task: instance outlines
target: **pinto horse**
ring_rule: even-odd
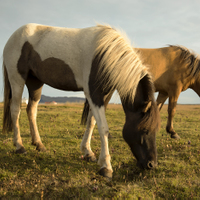
[[[121,98],[126,116],[126,120],[123,131],[123,137],[130,147],[137,160],[140,167],[145,168],[152,168],[156,166],[157,161],[156,138],[156,133],[159,127],[159,112],[154,97],[154,88],[152,79],[148,72],[147,68],[143,65],[138,56],[131,46],[127,38],[118,31],[109,26],[103,25],[81,29],[76,29],[53,27],[36,24],[28,24],[23,26],[14,32],[8,41],[4,49],[3,56],[4,80],[4,105],[3,132],[7,132],[14,129],[14,144],[16,147],[16,153],[24,153],[25,151],[20,134],[19,123],[20,106],[24,85],[28,87],[29,97],[27,111],[32,139],[32,144],[35,145],[37,150],[41,151],[46,150],[39,135],[36,119],[38,103],[41,97],[42,85],[46,84],[57,89],[68,91],[83,91],[88,101],[93,114],[96,120],[101,141],[101,150],[98,162],[100,169],[99,173],[104,176],[111,178],[113,170],[111,164],[108,143],[108,136],[109,130],[105,115],[104,100],[111,91],[117,90]],[[90,147],[90,136],[86,129],[81,145],[81,149],[86,159],[94,160],[95,156]]]
[[[157,99],[157,103],[160,110],[167,98],[169,98],[168,111],[168,119],[167,123],[166,130],[170,135],[171,133],[171,138],[180,139],[179,135],[175,131],[173,127],[173,118],[175,114],[177,101],[179,96],[181,92],[186,90],[189,88],[193,89],[200,97],[200,60],[197,55],[186,48],[182,46],[174,46],[170,45],[172,46],[162,48],[154,49],[135,48],[144,64],[149,67],[149,72],[151,72],[155,87],[155,91],[159,93]],[[89,108],[86,100],[82,119],[83,125],[86,121],[88,110]],[[108,103],[113,93],[110,93],[105,101],[105,105]]]

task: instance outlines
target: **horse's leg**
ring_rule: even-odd
[[[114,92],[115,91],[111,92],[105,96],[104,101],[105,111],[111,98]],[[108,137],[108,138],[112,138],[112,134],[111,136],[110,131]]]
[[[80,149],[84,154],[84,159],[88,161],[96,161],[96,158],[94,153],[92,152],[90,143],[94,127],[95,127],[96,121],[92,113],[91,109],[90,108],[89,113],[87,119],[86,130],[85,132],[82,140]],[[104,102],[105,110],[111,98],[113,93],[109,93],[111,94],[106,95],[104,99],[105,99]]]
[[[159,92],[157,99],[157,103],[159,110],[161,110],[164,103],[168,97],[168,94],[167,93],[163,93]]]
[[[110,157],[108,143],[108,138],[109,130],[107,122],[105,115],[105,109],[104,105],[100,106],[96,106],[90,98],[88,95],[88,97],[86,96],[90,105],[92,112],[93,113],[97,123],[98,129],[100,135],[101,143],[101,150],[99,158],[98,163],[99,164],[101,169],[100,168],[99,174],[105,177],[112,178],[112,173],[113,171],[110,160],[111,159]]]
[[[41,97],[41,94],[43,83],[36,78],[35,77],[31,77],[29,76],[26,82],[27,87],[29,92],[29,100],[28,105],[26,110],[29,121],[30,127],[30,131],[32,138],[32,144],[35,145],[37,150],[40,151],[45,151],[46,149],[44,145],[42,144],[41,139],[39,134],[37,125],[36,121],[37,113],[37,107]]]
[[[94,153],[92,152],[90,143],[94,127],[95,127],[96,121],[92,113],[91,109],[90,108],[89,113],[87,119],[86,130],[85,132],[82,140],[80,150],[81,148],[81,150],[84,154],[84,159],[88,161],[96,161],[96,158]]]
[[[178,92],[174,95],[169,95],[169,99],[168,112],[168,119],[166,129],[167,132],[171,134],[171,138],[180,139],[180,136],[174,131],[173,126],[173,119],[175,115],[177,102],[178,98],[180,94],[180,92],[176,91]]]
[[[14,138],[13,142],[15,147],[16,145],[16,153],[25,153],[26,151],[23,145],[20,133],[19,122],[20,109],[21,105],[21,101],[24,85],[24,80],[20,79],[22,78],[20,76],[18,81],[17,79],[17,75],[16,75],[15,79],[11,80],[12,95],[12,99],[11,103],[10,108],[11,115],[13,128],[14,132]],[[15,82],[16,81],[18,82]]]

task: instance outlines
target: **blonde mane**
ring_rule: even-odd
[[[148,74],[147,68],[143,65],[137,54],[133,49],[125,34],[123,34],[109,26],[99,25],[100,30],[97,36],[97,44],[94,57],[97,57],[99,66],[99,76],[98,82],[103,83],[103,87],[106,91],[106,89],[113,90],[117,89],[118,92],[122,100],[129,96],[129,100],[133,102],[135,97],[136,89],[140,81],[144,76]]]

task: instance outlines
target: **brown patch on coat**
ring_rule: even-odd
[[[75,77],[72,70],[71,69],[68,64],[67,64],[63,61],[57,58],[52,57],[48,58],[43,61],[41,59],[40,55],[35,51],[33,47],[29,42],[25,42],[23,46],[21,51],[21,55],[18,61],[17,67],[19,72],[24,80],[28,81],[29,78],[33,78],[34,77],[41,82],[36,81],[40,84],[44,83],[48,85],[57,89],[68,91],[81,91],[82,89],[83,88],[78,88],[76,82]]]
[[[28,89],[29,93],[29,98],[34,101],[36,101],[40,100],[41,96],[41,95],[43,84],[41,81],[34,76],[33,76],[31,72],[28,75],[28,77],[26,81],[26,85]],[[28,106],[27,109],[29,106],[28,104]]]

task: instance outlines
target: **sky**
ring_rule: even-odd
[[[195,53],[200,54],[200,0],[55,0],[4,0],[0,0],[0,66],[2,69],[2,59],[3,49],[7,41],[13,32],[21,26],[28,23],[37,23],[47,25],[74,28],[82,28],[94,26],[98,23],[102,23],[109,24],[114,27],[122,29],[127,35],[134,47],[149,48],[158,48],[170,45],[182,45],[194,51]],[[190,89],[181,93],[178,102],[180,104],[199,104],[200,100],[196,93]],[[51,88],[45,85],[41,93],[48,96],[73,96],[84,97],[83,92],[65,92]],[[0,74],[0,99],[2,102],[3,94],[3,76]],[[112,103],[119,103],[119,97],[115,94],[111,100]],[[29,98],[26,87],[24,90],[23,97]]]

